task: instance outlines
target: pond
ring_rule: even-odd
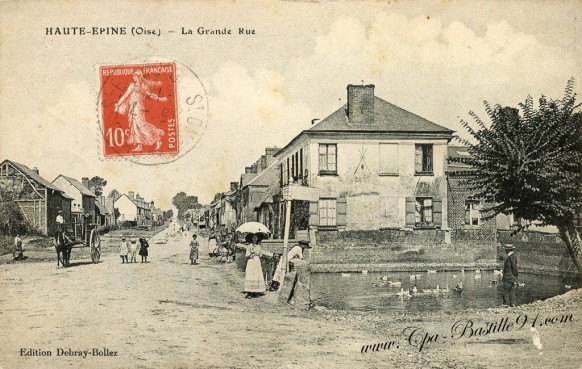
[[[393,312],[418,311],[453,311],[469,309],[481,309],[501,306],[501,276],[490,270],[485,271],[423,272],[352,273],[312,273],[311,278],[311,298],[315,300],[317,305],[340,310],[381,311]],[[520,274],[520,281],[524,284],[517,288],[517,304],[524,304],[549,298],[566,292],[567,288],[559,277],[524,274]],[[416,286],[418,291],[410,297],[406,296],[408,290]],[[453,290],[462,281],[462,292]],[[402,288],[405,296],[398,296]],[[440,290],[437,294],[437,284]]]

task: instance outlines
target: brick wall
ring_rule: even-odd
[[[465,179],[450,175],[448,178],[448,224],[451,231],[451,242],[455,244],[466,244],[478,246],[483,245],[492,245],[496,243],[496,222],[495,218],[484,220],[482,214],[479,226],[465,224],[465,201],[471,198],[472,193],[469,189]],[[482,205],[486,207],[487,203]]]

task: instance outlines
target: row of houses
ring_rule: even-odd
[[[90,186],[88,177],[84,177],[80,180],[64,175],[60,175],[51,182],[42,177],[35,166],[32,170],[26,165],[7,159],[0,164],[0,187],[10,192],[10,197],[20,208],[25,218],[33,228],[44,234],[51,235],[56,231],[56,216],[60,209],[66,223],[70,225],[73,232],[80,234],[83,230],[85,224],[96,224],[102,226],[112,226],[124,224],[135,226],[149,226],[162,224],[163,212],[155,206],[153,201],[149,202],[133,192],[112,197],[96,196],[94,187]]]
[[[321,245],[356,245],[364,243],[375,245],[391,240],[426,245],[466,244],[476,245],[495,244],[498,223],[511,229],[513,222],[510,218],[485,220],[481,210],[485,204],[472,197],[466,181],[470,168],[462,162],[469,154],[466,148],[451,145],[454,132],[375,96],[375,85],[347,85],[347,103],[324,119],[314,119],[310,128],[300,132],[282,148],[267,148],[264,155],[240,175],[239,180],[230,184],[230,189],[209,206],[210,224],[230,230],[247,221],[258,221],[268,225],[276,239],[283,236],[286,207],[291,206],[290,234],[292,238],[301,233],[307,233],[312,240]]]

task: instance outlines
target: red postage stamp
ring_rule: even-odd
[[[176,77],[176,63],[152,63],[145,64],[103,66],[99,68],[101,94],[100,98],[101,104],[102,137],[105,157],[146,155],[173,154],[179,153],[178,120]]]

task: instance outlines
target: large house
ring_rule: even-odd
[[[447,229],[447,186],[445,172],[447,157],[447,146],[454,132],[374,96],[374,85],[347,85],[347,104],[308,129],[301,132],[277,154],[284,200],[292,199],[293,213],[301,212],[295,223],[297,230],[309,228],[320,231],[367,231],[387,229],[404,230]]]
[[[72,198],[66,195],[62,189],[40,176],[37,168],[31,169],[25,165],[9,160],[4,160],[0,165],[0,187],[10,195],[21,210],[25,218],[32,227],[37,230],[46,235],[54,235],[56,228],[56,217],[59,210],[62,210],[65,221],[70,222],[71,215],[70,212]]]

